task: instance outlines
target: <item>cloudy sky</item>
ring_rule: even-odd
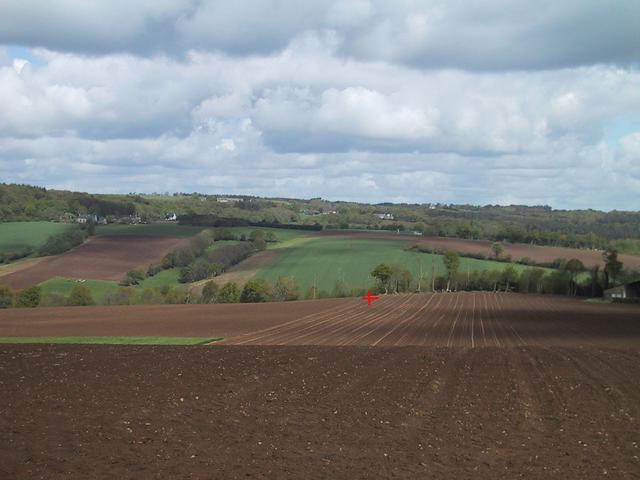
[[[331,0],[5,0],[0,3],[0,181],[95,192],[137,192],[192,191],[368,201],[548,204],[558,208],[640,209],[640,4],[637,0],[491,1]]]

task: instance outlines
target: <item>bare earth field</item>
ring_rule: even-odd
[[[359,479],[373,478],[482,479],[635,479],[640,475],[640,352],[636,349],[554,348],[472,348],[264,346],[235,347],[15,346],[0,346],[0,478],[27,479],[306,478]]]
[[[497,346],[610,346],[637,347],[640,343],[640,308],[635,305],[588,304],[580,300],[562,297],[484,292],[461,292],[386,296],[369,307],[360,299],[333,299],[261,304],[74,307],[0,310],[0,336],[164,336],[225,337],[226,344],[255,345],[403,346],[470,347]]]
[[[4,274],[0,271],[0,282],[16,289],[24,288],[57,276],[81,279],[120,280],[127,271],[136,267],[146,267],[151,263],[160,261],[165,254],[171,249],[187,242],[188,239],[180,238],[153,236],[98,236],[90,238],[87,242],[72,250],[61,255],[44,258],[27,268]]]
[[[183,347],[56,345],[0,345],[0,479],[314,478],[351,479],[385,478],[468,479],[636,479],[640,477],[640,310],[637,306],[588,304],[574,299],[513,294],[466,292],[388,296],[368,307],[357,299],[336,299],[275,304],[15,309],[0,312],[0,336],[59,335],[145,335],[226,336],[223,344]]]
[[[417,236],[399,235],[392,233],[381,233],[337,231],[318,232],[318,236],[350,237],[364,239],[377,239],[406,240],[412,244],[423,244],[433,248],[446,249],[467,253],[484,253],[489,259],[492,255],[491,246],[493,242],[485,240],[474,240],[429,236]],[[589,250],[560,247],[538,246],[526,244],[510,243],[504,243],[504,255],[510,255],[514,261],[527,257],[537,262],[551,262],[558,258],[577,259],[581,261],[588,267],[604,264],[602,258],[602,252]],[[621,254],[619,258],[626,268],[631,267],[640,267],[640,256]]]

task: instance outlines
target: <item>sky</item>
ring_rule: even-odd
[[[376,202],[419,202],[550,205],[556,208],[640,210],[640,2],[634,0],[591,1],[451,0],[302,0],[5,0],[0,3],[0,181],[99,193],[201,192]]]

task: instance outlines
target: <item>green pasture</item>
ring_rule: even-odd
[[[180,272],[180,268],[174,268],[170,269],[164,270],[151,277],[147,277],[139,284],[133,288],[141,291],[150,288],[160,288],[166,286],[172,286],[177,285]]]
[[[202,345],[222,340],[222,338],[182,337],[129,337],[107,336],[67,336],[65,337],[0,337],[0,344],[79,344],[102,345]]]
[[[57,223],[40,221],[42,222],[12,222],[0,223],[0,252],[4,252],[13,251],[25,247],[38,248],[44,244],[49,236],[62,233],[72,228],[73,224]]]
[[[248,237],[253,230],[260,230],[266,232],[273,232],[277,239],[278,243],[288,242],[295,239],[312,236],[317,232],[313,231],[290,229],[270,228],[264,227],[232,227],[228,229],[238,235],[244,234]],[[270,244],[270,247],[274,247],[279,244]]]
[[[140,224],[136,225],[122,224],[96,225],[96,234],[101,235],[138,235],[161,236],[186,237],[191,237],[205,229],[203,227],[180,225],[173,223],[154,223],[150,224]]]
[[[370,273],[374,267],[380,263],[395,264],[410,270],[414,278],[418,278],[421,268],[425,279],[430,277],[433,261],[435,266],[436,275],[442,275],[446,272],[441,255],[435,255],[406,251],[408,242],[399,240],[370,240],[323,238],[316,238],[305,242],[296,247],[282,249],[273,259],[259,270],[255,277],[272,281],[282,276],[293,276],[305,291],[312,285],[316,277],[318,289],[330,291],[334,288],[336,281],[341,279],[352,287],[369,287],[373,282]],[[528,267],[522,265],[460,257],[460,273],[464,274],[468,271],[495,270],[501,271],[509,265],[520,271]]]
[[[87,287],[91,290],[94,301],[99,302],[106,294],[114,292],[119,288],[118,283],[114,281],[98,280],[90,280],[88,279],[81,282],[77,280],[61,277],[53,277],[40,284],[43,295],[50,294],[59,294],[68,296],[75,285],[83,285]]]

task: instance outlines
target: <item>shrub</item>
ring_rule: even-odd
[[[92,296],[91,290],[86,285],[76,284],[72,289],[67,302],[68,306],[84,306],[95,305],[95,302]]]
[[[238,303],[240,296],[239,288],[234,282],[228,282],[221,288],[218,297],[218,303]]]
[[[4,285],[0,285],[0,309],[9,308],[13,306],[14,298],[14,294],[12,290],[8,287]]]
[[[132,294],[133,294],[132,290],[124,287],[120,287],[117,291],[108,293],[104,298],[103,303],[106,305],[127,305],[131,304]]]
[[[19,308],[34,308],[40,305],[41,298],[42,294],[41,291],[41,287],[37,286],[33,286],[22,290],[18,293],[15,302],[15,306]]]
[[[200,299],[200,303],[216,303],[218,294],[220,289],[218,284],[213,281],[209,281],[204,285]]]
[[[152,277],[161,272],[163,269],[162,265],[155,264],[151,264],[148,268],[146,273],[147,277]]]
[[[253,245],[256,251],[261,251],[265,250],[267,245],[265,240],[261,238],[260,238],[253,241],[252,242]]]
[[[333,292],[333,297],[342,298],[350,296],[351,293],[350,288],[344,281],[340,279],[336,281]]]
[[[262,240],[266,241],[266,236],[264,231],[260,230],[252,230],[249,236],[249,239],[253,242],[257,241],[258,240]]]
[[[142,304],[157,304],[164,303],[165,299],[158,289],[152,289],[148,288],[143,290],[139,297],[139,302]]]
[[[135,269],[127,272],[124,277],[120,284],[124,286],[137,285],[142,282],[145,278],[145,273],[140,269]]]
[[[300,287],[292,277],[279,277],[273,285],[271,291],[271,298],[275,301],[290,301],[297,300],[300,295]]]
[[[47,307],[53,307],[66,306],[68,303],[68,299],[65,295],[58,293],[53,292],[49,293],[43,295],[40,302],[40,306]]]
[[[0,252],[0,264],[4,263],[8,263],[31,255],[35,251],[29,247],[23,247],[17,250],[5,252]]]
[[[187,292],[180,288],[175,288],[169,287],[165,290],[163,286],[162,292],[163,290],[164,303],[169,304],[182,304],[187,303]]]
[[[269,295],[269,285],[264,279],[254,279],[248,281],[245,285],[240,296],[240,302],[245,303],[252,303],[267,302]]]
[[[42,247],[38,251],[38,255],[43,256],[60,254],[70,249],[83,243],[87,236],[86,232],[77,227],[76,229],[58,234],[50,236]]]

